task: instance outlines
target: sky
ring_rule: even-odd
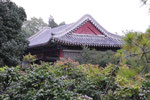
[[[140,0],[11,0],[14,2],[19,6],[23,7],[25,10],[27,15],[27,19],[29,19],[32,17],[37,17],[37,18],[41,17],[47,24],[49,16],[52,15],[55,20],[56,23],[60,23],[64,21],[67,24],[75,22],[80,19],[80,18],[86,14],[90,14],[96,21],[108,31],[113,33],[122,35],[124,32],[132,30],[134,31],[145,32],[145,30],[149,27],[150,23],[150,13],[148,12],[148,8],[147,6],[143,6]]]

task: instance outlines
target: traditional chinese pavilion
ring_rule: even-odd
[[[120,36],[111,33],[106,30],[95,20],[90,15],[86,15],[74,23],[68,24],[54,28],[52,28],[52,29],[48,27],[43,29],[28,39],[30,43],[27,51],[33,54],[37,55],[38,58],[47,61],[55,61],[61,58],[62,57],[69,57],[73,59],[78,56],[82,52],[82,48],[83,46],[87,46],[91,48],[95,48],[95,49],[104,51],[105,50],[115,50],[120,49],[123,43]]]

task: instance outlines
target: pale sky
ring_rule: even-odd
[[[22,6],[25,10],[27,14],[28,19],[30,19],[32,17],[37,17],[37,18],[41,17],[47,24],[49,16],[52,15],[57,23],[64,21],[68,24],[74,22],[75,22],[79,19],[84,15],[86,14],[90,14],[97,22],[107,30],[110,32],[115,33],[122,34],[122,31],[131,30],[144,32],[148,27],[150,24],[150,13],[148,13],[148,7],[144,6],[141,5],[143,4],[139,1],[141,0],[11,0],[14,2],[19,6]]]

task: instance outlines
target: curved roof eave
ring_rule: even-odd
[[[87,21],[89,21],[100,31],[106,36],[110,38],[117,39],[117,40],[121,40],[122,37],[120,36],[109,32],[102,27],[91,15],[85,14],[87,15],[85,15],[76,22],[71,24],[68,24],[54,28],[50,29],[52,28],[46,27],[34,35],[27,39],[30,41],[29,47],[35,47],[37,44],[37,46],[49,43],[49,42],[52,38],[56,39],[55,38],[57,39],[68,34],[73,34],[70,32],[72,32],[76,29],[80,27],[82,25]],[[53,33],[54,35],[51,34]]]

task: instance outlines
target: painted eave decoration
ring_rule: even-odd
[[[47,27],[43,29],[34,35],[29,38],[28,39],[30,43],[29,44],[29,48],[46,45],[51,42],[55,42],[62,45],[79,46],[83,46],[83,45],[87,46],[104,47],[121,47],[123,44],[122,37],[118,35],[114,34],[111,33],[106,30],[98,23],[94,20],[92,16],[88,15],[84,15],[83,17],[76,22],[74,23],[68,24],[54,28],[50,29],[52,28]]]

